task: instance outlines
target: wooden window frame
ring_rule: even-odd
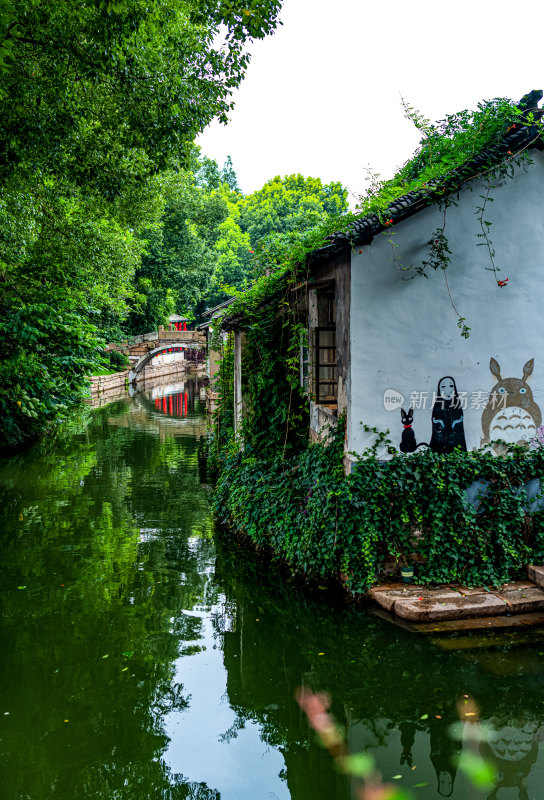
[[[316,402],[319,405],[335,406],[337,404],[338,392],[338,372],[336,334],[336,325],[328,325],[314,327],[314,333],[315,337],[314,342],[315,364],[314,383]],[[320,332],[335,332],[334,345],[320,345]],[[336,378],[319,378],[320,367],[333,367]],[[334,350],[334,361],[330,361],[324,362],[320,360],[320,350]],[[320,391],[321,385],[334,386],[334,391],[333,395],[327,395],[326,398],[322,397]]]

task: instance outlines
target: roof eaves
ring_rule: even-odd
[[[210,309],[206,309],[201,315],[203,317],[207,317],[211,318],[215,316],[218,312],[228,307],[234,303],[237,298],[236,297],[232,297],[214,307]]]
[[[312,252],[309,256],[313,258],[328,255],[327,251],[332,247],[331,253],[339,250],[341,245],[351,247],[370,243],[374,237],[392,224],[398,223],[455,193],[465,184],[499,163],[508,155],[514,157],[524,150],[533,147],[544,150],[544,146],[538,126],[516,123],[506,134],[498,144],[482,150],[472,159],[461,166],[428,183],[425,188],[410,192],[398,198],[389,205],[383,215],[393,221],[389,226],[384,224],[376,213],[368,214],[351,223],[346,230],[336,232],[330,235],[331,244]],[[540,109],[531,109],[540,115],[544,112]]]
[[[428,207],[459,191],[463,185],[474,179],[505,159],[507,155],[514,157],[524,150],[535,147],[544,151],[544,145],[540,129],[536,124],[524,124],[523,117],[521,122],[514,123],[499,143],[491,147],[483,149],[471,160],[438,178],[427,183],[425,189],[415,190],[396,199],[384,212],[384,216],[396,223],[401,222]],[[328,237],[331,243],[305,254],[307,263],[313,265],[361,244],[369,244],[376,235],[384,231],[387,227],[374,212],[362,217],[350,224],[346,230],[333,233]],[[543,96],[542,91],[538,90],[526,96],[531,101],[523,106],[523,100],[519,107],[526,113],[533,112],[535,119],[540,119],[544,113],[536,104]],[[245,316],[243,312],[239,312],[232,316],[224,315],[221,321],[221,327],[225,330],[234,330],[242,326]],[[211,316],[214,311],[230,306],[237,298],[232,298],[224,303],[204,313],[203,316]],[[271,297],[262,303],[263,308],[272,301]]]

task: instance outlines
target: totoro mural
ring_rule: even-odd
[[[492,357],[489,364],[490,370],[496,381],[490,392],[481,417],[482,433],[480,447],[491,446],[497,456],[507,451],[504,443],[527,447],[538,440],[544,447],[544,430],[541,411],[533,396],[528,380],[534,370],[534,357],[523,365],[522,378],[502,377],[499,363]],[[423,445],[440,454],[449,454],[456,448],[467,451],[464,428],[464,410],[467,406],[466,398],[462,403],[453,376],[443,376],[438,382],[437,391],[434,395],[431,416],[432,428],[430,442],[418,442],[412,427],[414,418],[414,409],[411,405],[407,413],[400,408],[403,430],[399,450],[404,453],[411,453]],[[487,395],[482,392],[473,392],[473,395]],[[464,399],[468,393],[462,392]]]
[[[534,358],[527,361],[523,368],[523,378],[502,378],[500,371],[500,366],[495,359],[490,358],[490,371],[497,380],[490,393],[489,399],[482,415],[482,435],[481,446],[501,440],[509,444],[529,445],[530,440],[536,438],[536,433],[542,422],[542,416],[541,411],[534,399],[531,388],[527,382],[533,371],[534,365]],[[503,445],[496,443],[491,446],[497,455],[505,450]]]

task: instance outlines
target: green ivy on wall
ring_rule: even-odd
[[[326,238],[338,229],[347,230],[357,216],[338,218],[297,238],[290,249],[275,249],[263,254],[263,275],[250,291],[239,295],[229,308],[222,330],[243,329],[242,381],[244,409],[242,435],[236,440],[233,427],[233,360],[231,331],[224,340],[218,325],[213,346],[223,352],[218,381],[220,407],[216,413],[209,460],[216,477],[215,510],[218,520],[290,565],[294,572],[324,580],[341,580],[352,593],[362,593],[404,562],[415,561],[418,582],[493,585],[522,576],[527,563],[544,559],[544,513],[531,506],[524,485],[544,474],[544,448],[527,450],[511,446],[506,456],[494,457],[488,451],[458,452],[443,456],[427,450],[408,455],[395,453],[386,463],[377,458],[378,448],[387,443],[387,435],[373,430],[377,443],[360,457],[349,477],[343,472],[344,428],[342,420],[327,442],[309,443],[309,399],[300,386],[300,347],[307,336],[307,285],[312,251],[331,242]],[[421,148],[392,181],[376,187],[360,210],[380,216],[386,235],[391,236],[389,206],[393,200],[417,186],[425,195],[427,182],[441,177],[444,187],[444,226],[433,234],[428,260],[412,274],[424,274],[426,268],[443,269],[446,281],[450,250],[444,230],[450,196],[461,184],[449,184],[447,176],[485,146],[497,141],[520,114],[511,101],[492,101],[473,113],[463,112],[432,131],[424,126]],[[485,213],[489,192],[478,209],[490,259],[494,258]],[[481,499],[470,503],[466,491],[476,481],[483,481]],[[513,169],[509,159],[503,168],[490,163],[483,172],[491,180],[494,169]],[[470,334],[464,318],[457,312],[462,336]],[[429,188],[428,204],[438,201]]]
[[[257,547],[271,551],[276,558],[289,564],[294,572],[319,580],[342,581],[350,592],[357,594],[387,578],[401,563],[415,563],[417,582],[431,584],[497,585],[524,576],[526,564],[544,559],[544,512],[528,513],[530,504],[523,486],[536,475],[544,476],[544,448],[528,452],[516,447],[509,456],[497,457],[480,451],[458,452],[442,457],[428,450],[408,457],[398,453],[385,463],[370,454],[357,463],[353,472],[346,477],[342,467],[343,433],[341,429],[329,444],[320,443],[308,446],[303,452],[283,463],[279,457],[271,461],[232,449],[222,453],[215,495],[215,513],[221,523],[250,538]],[[470,504],[465,491],[476,480],[486,481],[478,502]]]

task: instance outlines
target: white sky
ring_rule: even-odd
[[[236,104],[227,127],[213,122],[198,139],[204,153],[222,165],[227,155],[231,155],[242,191],[249,194],[274,176],[300,173],[327,181],[339,180],[357,196],[365,190],[365,166],[387,178],[412,154],[419,140],[418,132],[403,114],[400,95],[432,121],[465,108],[474,108],[479,100],[506,96],[518,100],[531,89],[544,88],[544,65],[541,46],[544,11],[543,0],[529,0],[519,5],[499,0],[390,0],[377,3],[360,0],[285,0],[281,16],[283,24],[274,35],[251,45],[252,59],[244,81],[233,97]]]

